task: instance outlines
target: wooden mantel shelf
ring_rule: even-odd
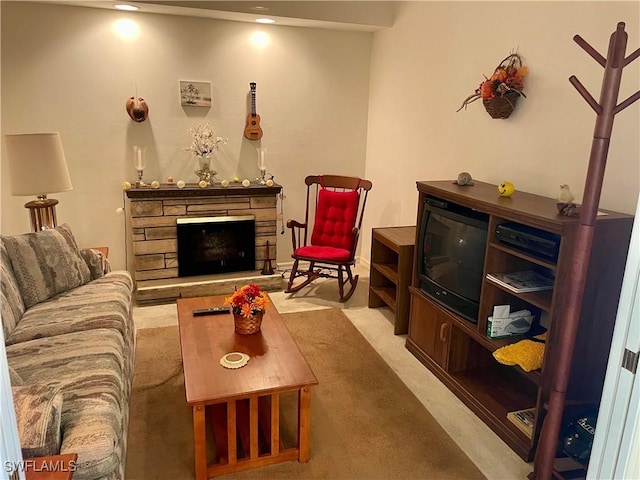
[[[188,183],[182,188],[178,188],[176,184],[163,183],[157,189],[150,186],[134,187],[125,191],[128,198],[135,198],[186,197],[237,196],[273,196],[278,194],[282,189],[281,185],[275,184],[271,187],[253,182],[247,187],[242,186],[242,184],[233,182],[227,187],[223,187],[218,183],[201,189],[196,183]]]

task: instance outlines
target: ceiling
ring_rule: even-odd
[[[147,0],[126,1],[92,0],[54,0],[54,3],[76,6],[107,9],[112,9],[115,3],[125,3],[139,6],[141,12],[202,17],[247,22],[254,22],[256,18],[267,17],[274,19],[278,25],[296,26],[364,31],[376,31],[392,26],[394,17],[394,1],[317,1],[313,0],[291,1],[211,1]]]

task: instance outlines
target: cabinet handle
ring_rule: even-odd
[[[448,327],[448,323],[443,323],[440,328],[440,341],[442,342],[446,342],[447,340],[446,333],[447,335]]]

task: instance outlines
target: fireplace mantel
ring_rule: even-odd
[[[188,197],[221,197],[244,196],[271,196],[276,197],[280,192],[282,188],[280,185],[276,184],[269,186],[252,183],[247,187],[242,186],[242,184],[233,182],[227,187],[223,187],[219,184],[214,185],[201,188],[196,184],[186,184],[183,188],[179,188],[176,184],[162,184],[157,188],[153,188],[149,186],[135,187],[126,190],[128,199],[144,199],[163,198],[168,197],[173,198],[177,197],[181,198]]]
[[[225,188],[218,184],[201,188],[196,184],[187,184],[183,189],[174,184],[162,184],[157,188],[146,186],[125,190],[126,198],[127,238],[127,266],[136,283],[138,304],[173,300],[181,297],[230,293],[238,282],[252,281],[268,289],[280,288],[281,282],[279,273],[271,277],[259,275],[266,258],[266,246],[269,242],[269,258],[275,262],[277,250],[277,199],[282,187],[276,184],[269,187],[253,182],[248,188],[234,182]],[[239,272],[235,277],[229,274],[178,278],[177,235],[176,222],[178,218],[229,216],[235,215],[255,215],[256,237],[255,272]]]

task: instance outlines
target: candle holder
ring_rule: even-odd
[[[256,148],[258,155],[257,162],[260,172],[260,176],[256,179],[260,185],[266,185],[267,175],[267,170],[265,162],[265,158],[267,147],[258,147]]]
[[[143,175],[143,171],[146,166],[146,160],[145,155],[146,151],[146,147],[142,147],[135,145],[132,147],[134,152],[133,159],[133,164],[138,174],[138,181],[141,185],[145,183],[142,181]]]

